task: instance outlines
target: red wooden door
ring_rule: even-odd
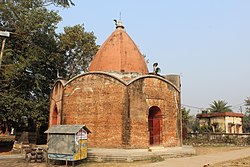
[[[155,107],[151,107],[149,111],[149,115],[148,120],[149,125],[150,141],[150,145],[157,145],[161,144],[162,122],[162,115],[160,109],[158,107],[154,106]]]

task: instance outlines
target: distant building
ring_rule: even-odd
[[[197,116],[196,116],[199,120],[199,125],[202,126],[208,126],[212,127],[212,131],[214,132],[218,132],[221,131],[227,133],[242,133],[242,127],[243,117],[244,115],[239,113],[229,112],[213,112],[215,113],[201,114],[197,114]]]

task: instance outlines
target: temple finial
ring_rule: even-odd
[[[121,20],[121,13],[120,11],[120,16],[119,20],[114,19],[115,25],[116,25],[116,29],[119,28],[125,29],[124,28],[124,27]]]

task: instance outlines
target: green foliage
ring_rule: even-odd
[[[248,136],[246,141],[249,146],[250,144],[250,136]]]
[[[65,57],[65,61],[67,73],[67,78],[71,78],[81,72],[86,72],[88,69],[89,64],[92,59],[92,58],[96,53],[98,49],[98,47],[95,42],[96,38],[93,33],[94,32],[85,32],[84,27],[83,25],[76,25],[72,27],[65,27],[64,29],[64,33],[61,33],[59,36],[60,43],[60,47]]]
[[[31,119],[34,125],[37,130],[41,126],[47,125],[49,110],[49,100],[51,89],[57,77],[57,70],[59,70],[61,75],[65,75],[72,76],[78,74],[82,70],[87,71],[88,65],[92,57],[96,52],[98,47],[95,43],[95,37],[93,33],[85,32],[83,25],[79,25],[72,27],[66,27],[64,33],[58,35],[55,31],[61,18],[58,14],[45,8],[47,2],[40,0],[27,0],[23,1],[14,1],[14,3],[5,3],[0,6],[1,10],[0,21],[1,26],[0,30],[12,31],[11,37],[7,38],[0,73],[0,124],[15,128],[22,127],[27,127],[28,123]],[[67,1],[50,1],[54,3],[63,3]],[[1,36],[0,43],[3,39]]]
[[[54,4],[59,6],[68,7],[71,5],[75,6],[73,5],[75,5],[72,0],[46,0],[48,1],[44,1],[46,2]]]
[[[150,161],[153,162],[158,162],[166,160],[161,156],[154,156],[150,158]]]
[[[248,133],[250,132],[250,116],[246,114],[245,114],[243,118],[243,132]]]
[[[74,6],[75,5],[72,0],[40,0],[40,2],[47,6],[48,5],[53,4],[57,6],[68,7],[70,7],[72,5]],[[11,4],[12,3],[18,3],[22,1],[18,0],[9,0]],[[29,1],[33,1],[31,0],[25,0],[26,2]],[[9,1],[5,1],[3,2],[2,3],[6,2],[4,3],[6,3]],[[22,3],[24,2],[23,0]]]
[[[214,103],[210,104],[210,109],[209,107],[210,112],[232,112],[231,108],[232,107],[228,105],[228,103],[222,100],[217,100],[219,101],[214,101],[212,102]]]
[[[199,119],[194,116],[192,116],[191,123],[191,128],[193,132],[198,132],[200,128],[199,123]]]
[[[250,97],[247,97],[247,99],[245,99],[245,106],[249,106],[249,107],[246,108],[246,111],[249,116],[250,112],[250,107],[249,109],[250,106]]]
[[[182,109],[182,125],[184,129],[182,130],[185,131],[186,129],[186,132],[195,131],[193,132],[198,131],[199,124],[198,121],[195,116],[191,115],[190,114],[190,109],[186,109],[184,106]]]
[[[184,106],[182,109],[182,123],[188,122],[188,120],[189,120],[191,116],[190,115],[190,109],[187,110]]]
[[[225,130],[218,126],[216,126],[214,130],[216,131],[214,132],[222,132],[220,133],[225,132]]]
[[[208,125],[202,125],[204,126],[200,126],[199,131],[200,132],[202,133],[207,132],[212,132],[212,127]]]
[[[249,131],[250,133],[250,108],[248,107],[246,109],[246,111],[243,118],[243,131],[248,133]],[[245,106],[246,106],[250,106],[250,97],[247,97],[247,99],[245,99]]]
[[[36,126],[46,123],[48,119],[48,111],[50,88],[56,77],[56,70],[59,69],[63,70],[64,66],[59,65],[64,63],[64,57],[59,54],[58,44],[55,31],[57,23],[62,19],[58,14],[43,7],[44,4],[40,0],[30,1],[28,0],[15,3],[7,3],[2,9],[1,22],[7,22],[1,29],[10,29],[15,34],[11,34],[11,37],[6,40],[5,50],[0,71],[0,79],[1,83],[0,88],[0,123],[6,123],[10,126],[16,128],[22,126],[27,123],[27,118],[33,120]]]

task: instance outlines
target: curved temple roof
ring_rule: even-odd
[[[103,71],[110,72],[114,71],[121,72],[135,72],[143,74],[147,74],[148,73],[148,69],[144,58],[136,45],[126,32],[125,33],[124,28],[120,21],[118,23],[116,29],[108,38],[101,47],[90,64],[89,71]]]

